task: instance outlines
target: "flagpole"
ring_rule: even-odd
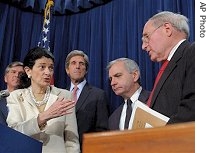
[[[40,39],[38,43],[38,46],[41,47],[46,48],[49,52],[50,50],[50,26],[51,14],[52,16],[51,11],[51,7],[54,6],[54,1],[52,0],[48,0],[45,6],[44,15],[44,20],[42,28],[42,33],[41,31]],[[54,77],[52,77],[50,83],[52,85],[54,85]]]
[[[44,17],[46,21],[46,17],[49,16],[49,21],[51,17],[50,15],[51,7],[54,6],[54,1],[52,0],[48,0],[45,8]],[[52,85],[54,85],[54,78],[55,77],[51,78],[50,83]]]
[[[42,30],[40,37],[40,39],[38,43],[38,46],[41,47],[48,49],[50,52],[50,27],[51,11],[51,7],[54,6],[54,1],[52,0],[48,0],[46,3],[44,13],[44,19],[43,23]]]

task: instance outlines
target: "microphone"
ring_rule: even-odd
[[[0,99],[3,98],[5,98],[9,96],[10,94],[7,90],[4,90],[0,91]]]

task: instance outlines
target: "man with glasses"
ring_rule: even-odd
[[[155,62],[160,62],[163,64],[164,70],[161,66],[162,71],[158,75],[154,84],[153,89],[147,102],[147,105],[153,109],[169,117],[168,124],[173,123],[186,122],[191,121],[195,121],[195,43],[189,43],[187,40],[189,36],[189,29],[188,20],[185,16],[171,12],[165,11],[157,14],[150,18],[145,25],[143,30],[142,45],[142,49],[146,51],[149,55],[151,60]]]

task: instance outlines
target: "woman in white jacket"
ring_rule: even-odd
[[[43,142],[42,153],[79,153],[80,149],[75,111],[75,102],[71,100],[71,93],[65,89],[57,88],[49,84],[53,76],[54,61],[54,57],[50,52],[43,48],[36,47],[30,50],[26,56],[23,63],[25,72],[20,77],[21,81],[22,81],[20,89],[13,91],[7,99],[7,105],[9,109],[7,120],[8,126],[22,133],[32,137],[42,142]]]

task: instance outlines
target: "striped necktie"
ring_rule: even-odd
[[[77,95],[78,87],[75,85],[72,92],[72,100],[76,102],[77,102]]]

